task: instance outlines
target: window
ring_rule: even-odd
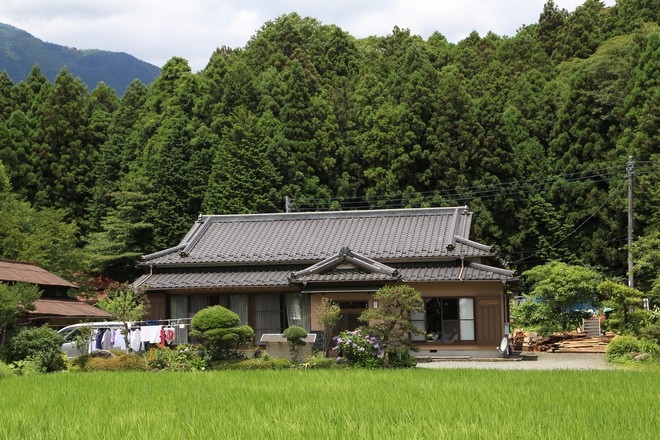
[[[474,310],[474,298],[425,298],[426,324],[426,328],[427,340],[435,342],[445,343],[449,344],[461,341],[475,341]]]

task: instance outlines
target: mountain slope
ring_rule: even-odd
[[[158,67],[140,60],[126,53],[95,50],[82,50],[45,42],[24,31],[9,25],[0,23],[0,70],[5,70],[14,82],[25,80],[34,65],[38,63],[42,72],[50,81],[54,81],[57,74],[65,67],[75,76],[79,77],[92,90],[100,81],[113,88],[121,96],[130,82],[136,78],[145,84],[151,83],[161,72]]]

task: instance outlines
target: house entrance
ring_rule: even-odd
[[[358,320],[359,315],[365,310],[367,309],[368,303],[367,301],[338,301],[334,302],[340,307],[340,318],[336,326],[334,334],[336,336],[342,331],[351,331],[356,329],[356,328],[365,324],[364,322]]]

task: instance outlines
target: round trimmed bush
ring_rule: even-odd
[[[606,357],[608,361],[615,361],[627,358],[631,358],[632,354],[641,353],[641,343],[636,337],[630,336],[619,336],[609,341],[606,351]]]
[[[251,343],[254,338],[254,331],[251,327],[246,325],[238,326],[240,323],[240,319],[237,314],[221,306],[212,306],[198,312],[192,319],[190,335],[191,339],[199,343],[211,360],[227,359],[239,356],[238,349],[240,345]]]
[[[307,337],[308,333],[304,328],[297,326],[291,326],[284,330],[283,337],[287,339],[291,344],[298,345],[304,345],[305,343],[304,339]]]
[[[191,322],[191,325],[193,329],[203,332],[213,329],[235,327],[240,324],[240,318],[236,313],[222,306],[210,306],[198,312],[193,318]]]

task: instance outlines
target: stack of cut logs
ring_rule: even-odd
[[[585,332],[579,331],[575,331],[555,333],[548,337],[539,337],[537,333],[531,332],[527,332],[521,329],[516,329],[512,335],[512,342],[514,350],[531,352],[536,351],[582,353],[604,353],[609,342],[616,334],[607,331],[604,336],[598,337],[591,337]]]

